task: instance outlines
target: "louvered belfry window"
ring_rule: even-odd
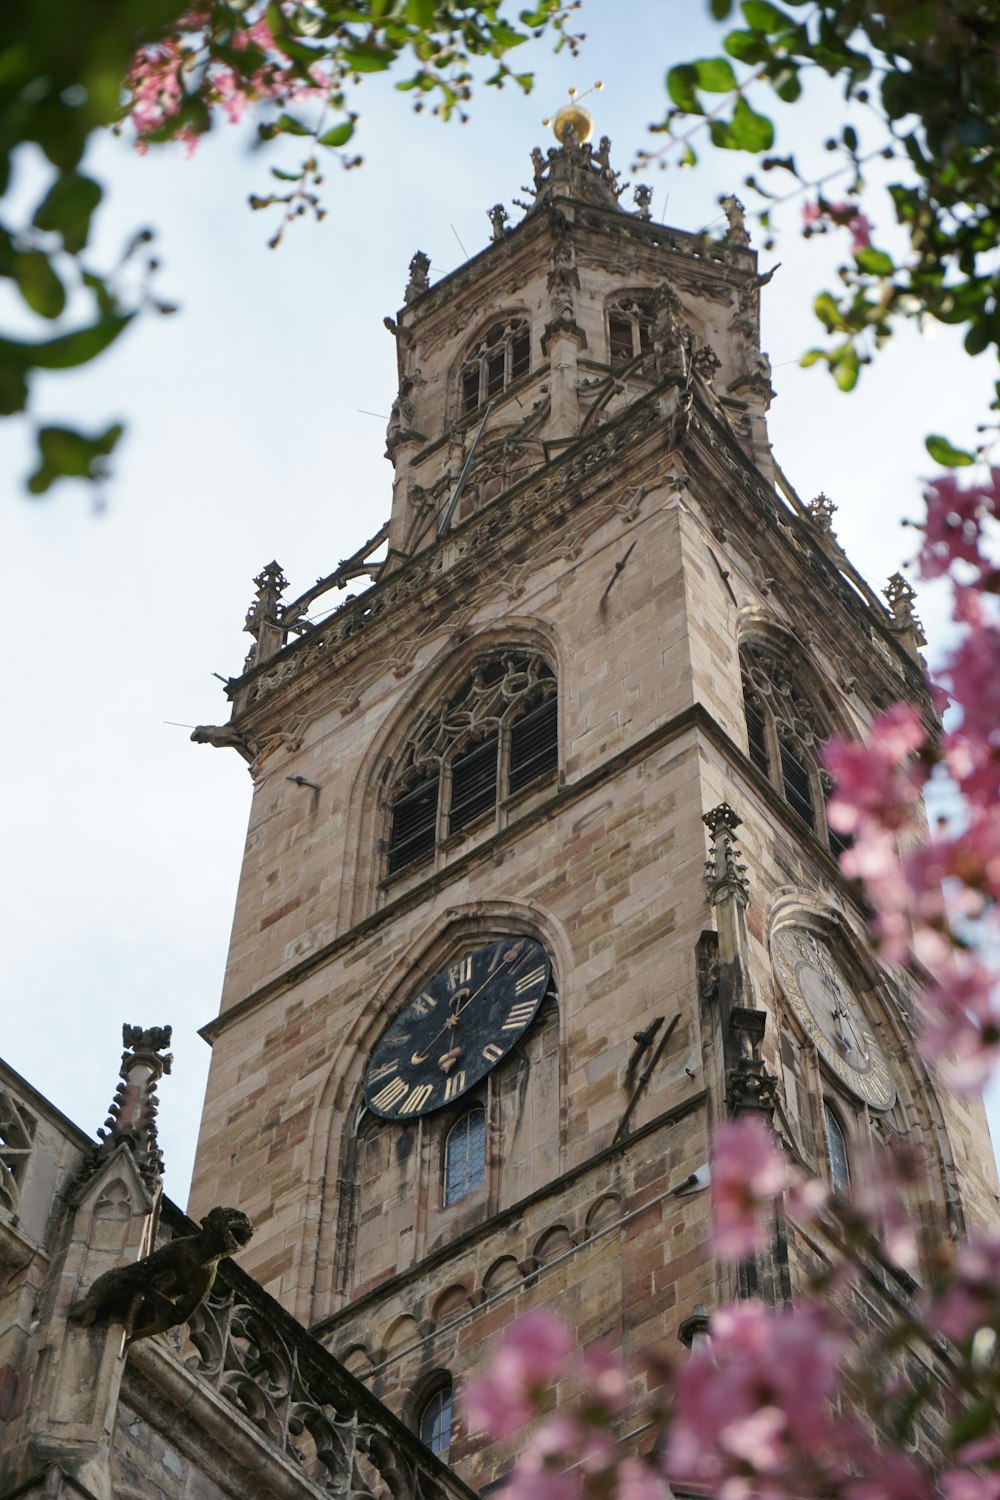
[[[614,368],[626,364],[651,347],[652,319],[650,296],[622,295],[608,306],[608,321],[609,364]]]
[[[463,416],[474,412],[488,401],[497,397],[530,369],[530,328],[525,318],[515,316],[491,325],[462,365],[460,376],[460,409]]]
[[[458,693],[418,719],[389,790],[388,874],[430,858],[441,843],[479,824],[487,824],[509,797],[554,777],[558,769],[558,715],[555,674],[539,653],[499,650],[480,659]]]
[[[747,642],[740,649],[744,702],[749,754],[754,764],[764,773],[803,822],[826,841],[837,857],[852,841],[826,827],[825,802],[832,784],[820,761],[820,748],[830,734],[811,701],[801,692],[787,658],[771,643]]]

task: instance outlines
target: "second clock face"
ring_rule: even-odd
[[[825,938],[805,928],[789,927],[781,929],[772,939],[773,958],[785,994],[824,1060],[853,1092],[875,1109],[888,1110],[895,1101],[895,1090],[885,1056],[839,962]]]
[[[416,1118],[457,1100],[502,1060],[531,1025],[548,988],[552,966],[543,947],[532,938],[509,936],[466,952],[426,984],[393,1021],[374,1048],[365,1077],[364,1098],[369,1109],[385,1118]]]

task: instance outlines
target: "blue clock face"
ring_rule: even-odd
[[[458,1100],[505,1057],[532,1024],[550,983],[551,964],[542,945],[527,937],[505,936],[487,945],[466,952],[426,984],[383,1034],[373,1051],[366,1074],[364,1096],[368,1108],[384,1118],[405,1119],[424,1115]]]

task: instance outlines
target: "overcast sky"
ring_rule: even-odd
[[[245,207],[248,194],[268,190],[268,167],[294,156],[295,143],[253,153],[249,134],[223,126],[189,159],[176,147],[139,157],[118,139],[98,142],[87,164],[111,189],[97,249],[108,264],[137,226],[156,227],[160,291],[181,305],[174,318],[145,317],[91,371],[51,378],[40,389],[44,417],[94,424],[122,416],[129,426],[99,513],[85,487],[68,485],[35,502],[20,489],[31,459],[26,434],[9,422],[0,431],[0,457],[6,473],[7,731],[0,745],[6,798],[1,902],[7,925],[5,1057],[89,1133],[102,1123],[116,1084],[122,1022],[174,1025],[174,1074],[159,1087],[169,1193],[184,1203],[209,1052],[195,1030],[216,1014],[251,790],[247,767],[235,752],[190,744],[190,725],[225,721],[229,711],[217,674],[238,674],[250,639],[240,632],[257,570],[276,556],[297,594],[377,530],[389,511],[391,470],[383,456],[385,423],[395,391],[395,349],[381,319],[399,308],[412,253],[428,252],[436,280],[487,243],[490,205],[524,195],[531,146],[551,144],[541,118],[600,77],[606,88],[588,102],[623,174],[654,188],[654,217],[687,230],[724,227],[718,196],[740,188],[750,159],[708,151],[697,170],[629,173],[650,123],[663,116],[665,68],[713,49],[715,30],[692,0],[588,0],[580,19],[590,36],[580,59],[535,52],[536,94],[480,92],[466,126],[417,117],[380,77],[360,89],[362,169],[329,171],[325,222],[297,224],[278,252],[266,248],[273,222]],[[784,209],[776,251],[762,253],[762,268],[782,262],[763,299],[764,337],[778,389],[769,424],[777,459],[804,500],[824,489],[840,507],[834,526],[856,565],[877,588],[916,547],[898,521],[919,514],[919,478],[933,469],[921,441],[932,430],[968,443],[989,405],[991,369],[964,356],[956,339],[903,333],[848,398],[819,370],[801,371],[797,358],[817,338],[810,303],[846,249],[847,236],[803,243],[799,202]],[[806,121],[790,115],[788,143],[806,161],[804,136],[834,127],[837,93],[827,89]],[[876,192],[869,211],[879,240],[891,245],[888,208]],[[940,601],[928,600],[924,618],[940,634]],[[23,161],[17,187],[28,184],[32,162]]]

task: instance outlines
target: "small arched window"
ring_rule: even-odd
[[[440,708],[429,712],[415,729],[389,795],[391,822],[389,832],[388,870],[391,874],[431,854],[437,845],[495,811],[505,799],[554,774],[558,767],[558,717],[555,675],[540,655],[505,651],[480,660],[460,691]]]
[[[526,319],[517,316],[492,324],[463,363],[460,374],[460,408],[462,416],[473,413],[489,400],[495,398],[530,369],[530,329]]]
[[[421,1440],[434,1454],[443,1459],[447,1457],[450,1445],[453,1407],[453,1385],[449,1380],[440,1384],[424,1402],[420,1408],[417,1422],[418,1434]]]
[[[649,300],[634,296],[621,296],[608,306],[608,333],[609,365],[617,367],[627,363],[650,348],[652,343],[652,315]]]
[[[801,692],[791,668],[772,646],[750,641],[739,649],[749,756],[781,794],[788,806],[838,855],[852,842],[827,826],[824,802],[832,784],[820,760],[820,748],[830,734],[810,700]]]
[[[830,1181],[835,1190],[844,1193],[849,1192],[851,1183],[848,1152],[844,1131],[831,1105],[824,1099],[824,1119],[828,1169]]]
[[[448,1206],[483,1186],[485,1182],[486,1154],[486,1118],[484,1108],[477,1106],[461,1116],[448,1132],[445,1143],[443,1168],[444,1182],[443,1202]]]

